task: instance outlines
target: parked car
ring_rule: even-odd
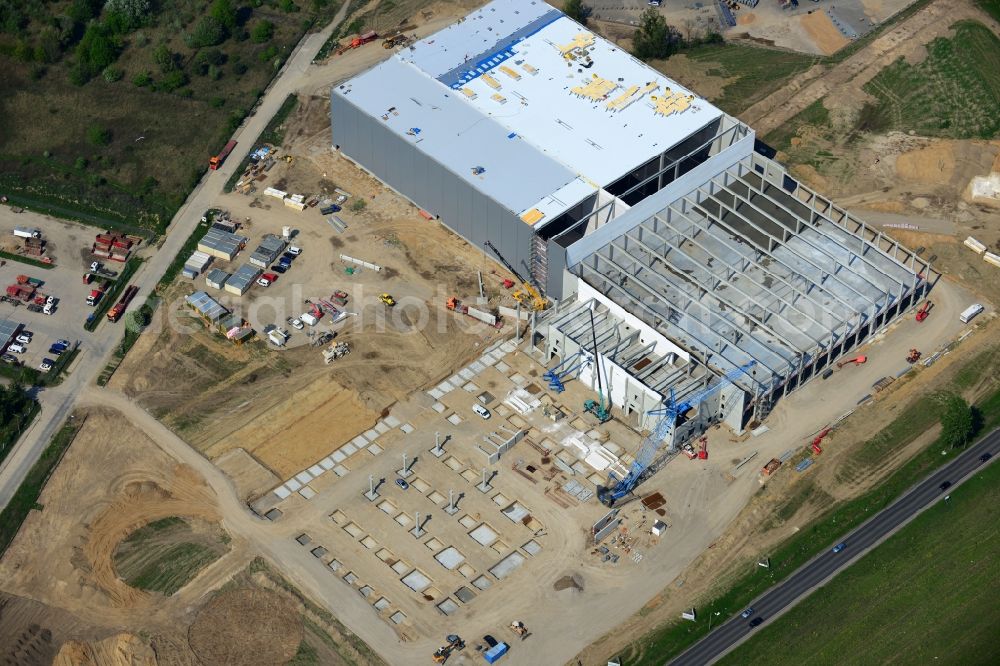
[[[62,347],[58,347],[53,345],[48,351],[48,353],[58,356],[64,354],[67,348]]]
[[[63,339],[59,339],[59,340],[52,344],[67,348],[71,345],[70,341]]]
[[[755,612],[753,608],[751,607],[746,608],[741,614],[741,618],[745,619],[749,618]]]
[[[286,260],[290,265],[294,260],[296,255],[291,254],[291,253],[286,251],[286,252],[282,254],[281,258],[279,259],[279,263],[285,263]]]
[[[294,246],[289,246],[287,253],[295,257],[299,256],[302,251],[300,247]]]
[[[48,372],[54,367],[55,361],[51,359],[44,358],[42,362],[39,367],[39,370],[43,372]]]
[[[275,265],[271,266],[270,270],[276,273],[280,274],[284,274],[287,270],[287,266],[280,264]]]
[[[303,322],[298,318],[294,318],[289,321],[289,323],[292,327],[298,330],[303,330],[304,326]]]
[[[15,356],[9,353],[4,353],[0,358],[4,362],[11,364],[19,364],[19,359]]]
[[[408,482],[403,479],[399,478],[398,477],[395,481],[396,485],[403,490],[408,490],[409,486]]]
[[[490,411],[481,405],[479,404],[473,404],[472,409],[473,411],[484,419],[490,419],[491,415]]]
[[[22,332],[16,336],[16,341],[23,344],[29,344],[32,339],[32,334],[28,332]]]
[[[8,352],[17,354],[21,354],[25,353],[26,349],[24,346],[18,343],[12,343],[7,347]]]
[[[270,286],[274,282],[278,279],[278,275],[274,273],[265,273],[257,280],[257,284],[265,288]]]

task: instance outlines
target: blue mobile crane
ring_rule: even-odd
[[[565,389],[564,382],[573,376],[578,377],[583,368],[591,363],[592,358],[581,350],[570,356],[556,366],[544,373],[543,378],[549,382],[549,389],[557,393],[562,393]]]
[[[651,432],[644,440],[634,461],[627,475],[619,481],[613,473],[610,474],[607,486],[598,488],[598,499],[609,508],[614,506],[615,502],[631,494],[636,487],[651,474],[650,469],[656,455],[665,439],[671,443],[667,446],[672,447],[674,430],[678,417],[699,404],[718,391],[732,383],[740,375],[751,369],[757,363],[753,361],[736,368],[725,375],[720,382],[703,390],[678,405],[672,388],[666,406],[647,412],[652,416],[661,416]]]

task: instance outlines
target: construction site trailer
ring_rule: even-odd
[[[222,289],[230,277],[229,273],[219,268],[215,268],[208,272],[206,276],[206,285],[215,289]]]
[[[960,321],[963,323],[967,323],[984,311],[984,306],[978,303],[977,303],[970,306],[960,314]]]
[[[248,264],[244,264],[228,279],[223,287],[225,291],[238,295],[244,294],[256,280],[262,272],[259,267]]]
[[[508,652],[509,646],[505,642],[501,642],[483,653],[483,657],[488,664],[494,664]]]
[[[232,260],[245,246],[248,239],[242,236],[216,229],[210,228],[205,235],[199,242],[197,248],[200,251],[217,258],[225,260]]]
[[[183,276],[193,279],[202,274],[212,261],[213,257],[205,252],[195,251],[185,263],[182,272]]]

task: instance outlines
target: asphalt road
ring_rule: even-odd
[[[193,232],[205,210],[212,206],[228,179],[236,170],[270,120],[289,95],[297,90],[316,54],[337,25],[343,20],[349,3],[345,2],[333,20],[322,31],[308,34],[301,40],[267,90],[252,115],[248,117],[231,138],[238,141],[238,146],[218,170],[208,171],[191,193],[168,227],[168,233],[155,254],[138,269],[131,283],[140,288],[133,302],[142,303],[152,291],[173,259]],[[5,507],[48,443],[70,413],[82,393],[86,391],[106,365],[123,333],[123,327],[104,322],[81,340],[81,354],[70,368],[70,375],[60,385],[40,390],[37,395],[42,408],[39,416],[0,466],[0,508]]]
[[[968,449],[947,465],[937,470],[900,498],[844,537],[841,541],[847,545],[840,553],[832,553],[832,546],[801,567],[783,582],[775,586],[748,605],[755,610],[748,620],[738,616],[723,624],[670,663],[677,666],[700,666],[713,663],[749,637],[756,630],[748,626],[753,618],[763,618],[766,624],[792,607],[834,576],[880,543],[927,507],[949,493],[955,492],[961,482],[982,464],[979,459],[982,454],[989,452],[996,458],[1000,452],[1000,429],[993,431],[978,443]],[[952,486],[943,491],[940,484],[951,481]]]

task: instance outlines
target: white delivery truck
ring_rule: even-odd
[[[15,226],[13,230],[13,235],[22,238],[41,238],[42,233],[40,229],[20,226]]]
[[[960,321],[963,323],[967,323],[984,311],[984,305],[977,303],[975,303],[963,311],[960,315]]]

